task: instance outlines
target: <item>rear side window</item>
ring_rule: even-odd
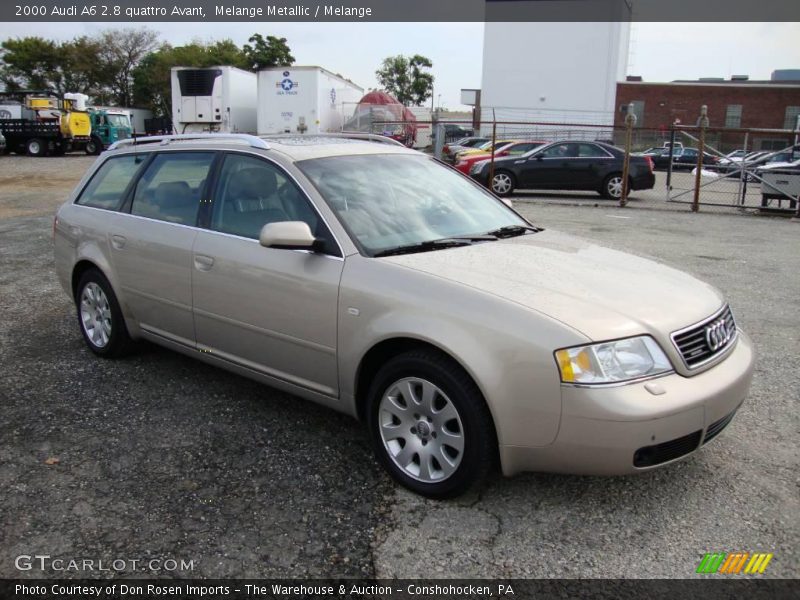
[[[593,144],[579,144],[579,157],[604,158],[608,158],[609,154],[605,150],[600,147]]]
[[[171,152],[157,154],[137,183],[131,207],[131,214],[174,223],[195,226],[202,193],[215,156],[214,152]]]
[[[111,210],[117,210],[122,202],[124,194],[140,165],[146,157],[129,155],[107,159],[94,175],[76,202],[80,205]]]

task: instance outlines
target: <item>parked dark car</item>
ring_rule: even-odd
[[[673,170],[690,170],[697,166],[698,150],[695,148],[682,148],[676,147],[672,156]],[[655,169],[665,170],[669,167],[670,155],[669,148],[664,148],[659,153],[647,154],[653,161]],[[703,164],[708,166],[717,165],[719,162],[719,158],[704,151]]]
[[[453,141],[470,136],[473,136],[474,132],[472,128],[457,124],[447,123],[442,125],[444,129],[444,139],[445,143]],[[432,137],[435,139],[438,129],[434,128]]]
[[[691,170],[697,166],[699,150],[695,148],[684,148],[680,153],[675,156],[674,160],[673,169],[686,169]],[[707,152],[704,151],[702,164],[706,166],[713,166],[719,164],[719,158]]]
[[[485,163],[471,174],[474,179],[491,188],[494,193],[500,196],[507,196],[517,189],[544,189],[596,191],[607,198],[616,199],[622,194],[624,152],[615,146],[598,142],[580,142],[560,141],[538,148],[525,155],[500,158],[494,161],[494,175],[490,184],[489,179],[490,163]],[[630,190],[652,189],[655,183],[652,161],[648,157],[630,156]]]

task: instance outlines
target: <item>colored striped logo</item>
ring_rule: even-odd
[[[696,573],[711,574],[715,573],[724,574],[763,574],[767,566],[773,557],[773,553],[757,553],[739,552],[729,553],[720,552],[716,553],[706,553],[697,568]]]

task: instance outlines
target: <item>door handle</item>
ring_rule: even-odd
[[[112,245],[115,249],[119,250],[123,249],[127,241],[127,239],[123,236],[115,234],[111,236],[111,241]]]
[[[201,271],[209,271],[212,267],[214,263],[214,259],[211,257],[203,255],[195,255],[194,260],[195,268]]]

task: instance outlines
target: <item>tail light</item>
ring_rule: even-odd
[[[650,172],[653,173],[654,171],[654,162],[650,156],[646,156],[646,161],[647,161]]]
[[[445,154],[449,154],[450,153],[450,149],[448,145],[444,145],[443,150],[443,151]]]

